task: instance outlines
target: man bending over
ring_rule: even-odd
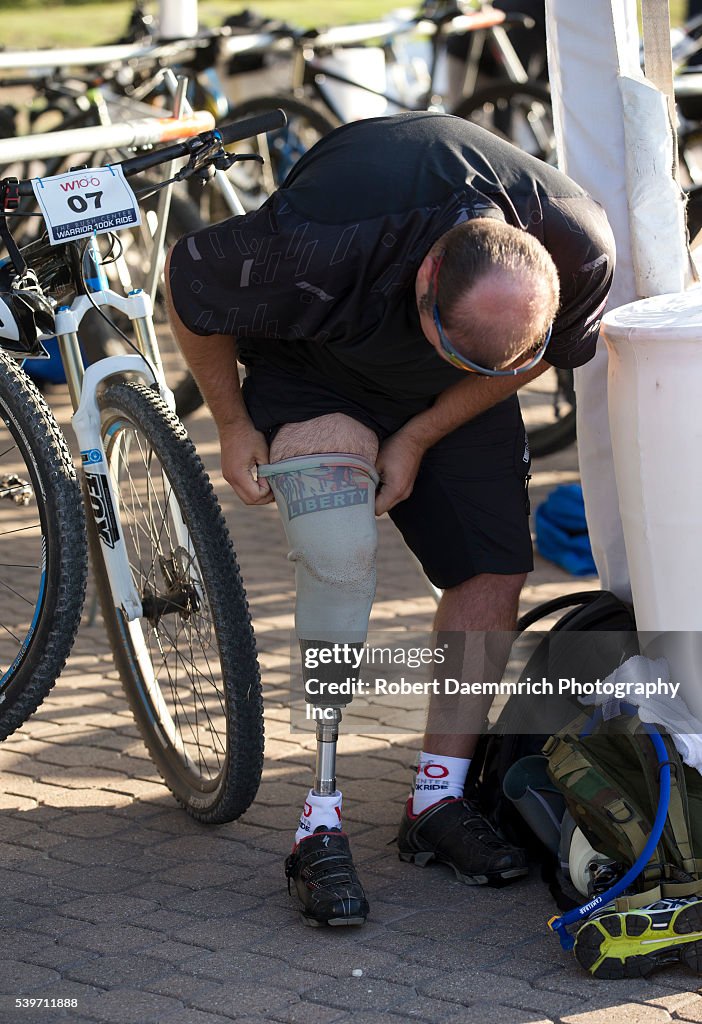
[[[388,512],[434,585],[444,590],[434,622],[436,631],[509,631],[515,628],[519,594],[532,564],[527,491],[529,452],[516,392],[549,367],[577,367],[592,358],[613,271],[613,240],[603,209],[566,176],[469,123],[444,114],[414,113],[347,124],[314,145],[260,210],[210,226],[177,242],[170,256],[172,326],[218,427],[224,476],[245,504],[278,503],[297,572],[296,630],[302,646],[364,641],[375,587],[375,515]],[[502,839],[463,794],[465,778],[487,708],[470,705],[461,730],[446,730],[431,703],[414,791],[402,815],[398,847],[404,860],[444,862],[468,883],[500,883],[526,873],[525,854]],[[309,924],[361,924],[369,911],[343,828],[333,758],[344,699],[327,700],[332,722],[318,730],[317,769],[286,866]],[[321,500],[331,491],[351,495],[348,502]],[[247,368],[242,390],[236,360]]]

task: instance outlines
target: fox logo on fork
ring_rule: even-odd
[[[116,542],[119,538],[119,532],[107,484],[107,477],[103,474],[86,474],[85,478],[87,490],[90,498],[92,512],[101,541],[109,547],[114,548]]]

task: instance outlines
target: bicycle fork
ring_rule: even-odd
[[[148,347],[153,335],[150,298],[143,291],[136,291],[124,297],[108,290],[92,293],[92,301],[85,296],[78,297],[70,307],[60,308],[56,315],[56,334],[74,411],[72,422],[80,450],[83,476],[93,518],[99,538],[115,607],[119,608],[129,622],[144,617],[143,597],[139,593],[132,578],[120,514],[119,503],[111,477],[101,434],[101,420],[97,394],[101,384],[111,377],[128,375],[138,377],[151,387],[155,386],[168,406],[173,408],[173,397],[163,379],[159,360],[148,361],[141,355],[123,355],[106,358],[84,368],[77,332],[82,317],[95,303],[116,308],[128,316],[132,324],[140,347]],[[191,543],[181,517],[172,515],[177,542],[186,550],[190,550]],[[176,512],[175,502],[171,512]]]

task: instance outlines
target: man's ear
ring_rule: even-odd
[[[418,284],[423,292],[428,292],[430,289],[430,285],[434,269],[434,260],[431,253],[427,253],[417,271],[416,279]]]
[[[432,302],[431,287],[431,282],[434,269],[434,261],[430,254],[427,254],[417,270],[415,282],[415,290],[418,308],[422,312],[431,313]]]

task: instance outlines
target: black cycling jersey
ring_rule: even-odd
[[[445,231],[469,218],[495,216],[537,237],[552,255],[560,276],[561,302],[546,360],[557,367],[577,367],[594,355],[600,320],[613,274],[613,238],[602,208],[565,175],[466,121],[452,116],[421,112],[355,122],[330,133],[300,159],[283,185],[258,211],[208,227],[180,241],[171,258],[171,285],[176,312],[194,333],[236,335],[240,360],[256,374],[256,368],[320,384],[371,409],[380,408],[405,418],[430,405],[436,395],[465,375],[440,357],[421,331],[415,297],[415,274],[431,246]]]

